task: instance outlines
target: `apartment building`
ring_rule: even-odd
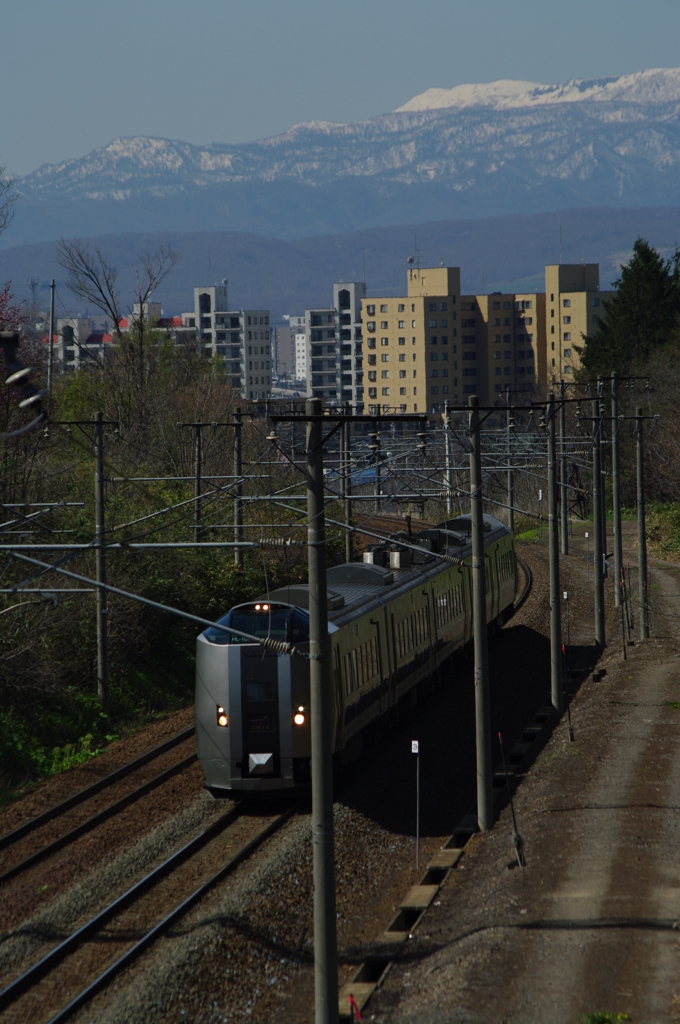
[[[610,299],[616,294],[612,291],[601,292],[599,288],[599,264],[584,264],[549,265],[545,266],[547,345],[547,379],[569,380],[580,367],[580,357],[575,346],[583,347],[585,335],[592,333],[604,312],[601,301]]]
[[[239,388],[244,398],[258,400],[270,397],[272,379],[270,325],[269,310],[229,310],[228,297],[228,280],[224,278],[221,285],[195,287],[194,292],[194,311],[182,314],[182,328],[194,329],[201,345],[201,349],[206,355],[221,357],[224,361],[233,387]]]
[[[366,286],[364,282],[334,283],[334,299],[337,347],[337,367],[336,372],[338,401],[343,404],[350,402],[357,414],[364,414],[364,378],[363,327],[361,309],[362,301],[366,294]]]
[[[319,309],[309,309],[305,311],[305,331],[307,395],[314,398],[319,398],[328,403],[338,401],[336,328],[336,311],[334,307]]]
[[[493,293],[489,295],[461,296],[461,314],[470,326],[470,312],[475,311],[477,380],[480,403],[502,405],[505,391],[535,393],[544,389],[546,380],[545,325],[545,295],[541,293]],[[471,341],[467,332],[462,332],[463,353],[468,352]]]
[[[362,314],[364,333],[364,388],[369,414],[396,412],[408,413],[419,412],[437,413],[442,411],[446,400],[458,404],[463,393],[463,376],[459,369],[458,311],[460,306],[460,268],[421,268],[409,267],[407,283],[407,295],[399,297],[362,298]],[[476,385],[476,377],[467,386]]]

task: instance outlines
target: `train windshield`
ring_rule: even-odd
[[[203,635],[211,643],[224,645],[229,644],[245,644],[254,642],[251,637],[263,639],[267,637],[280,641],[288,641],[289,623],[291,612],[289,608],[261,611],[257,611],[245,608],[233,610],[217,621],[219,624],[229,627],[236,632],[230,633],[211,627],[206,630]]]

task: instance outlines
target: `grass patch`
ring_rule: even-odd
[[[608,1011],[598,1011],[583,1015],[579,1019],[579,1024],[615,1024],[615,1022],[626,1021],[630,1020],[629,1014],[621,1013],[614,1014]]]
[[[680,709],[680,702],[675,702],[667,701],[666,703],[665,701],[665,706],[672,707],[678,709]]]
[[[668,556],[676,558],[680,555],[680,503],[670,504],[651,504],[646,507],[646,529],[649,546],[655,554]]]

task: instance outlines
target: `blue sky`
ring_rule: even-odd
[[[80,156],[120,135],[155,135],[198,143],[247,141],[276,134],[304,120],[357,121],[391,110],[425,89],[509,78],[555,83],[576,77],[601,77],[652,68],[680,66],[680,0],[450,0],[13,0],[2,0],[0,7],[0,163],[17,176],[43,164]]]

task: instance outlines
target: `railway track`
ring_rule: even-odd
[[[520,566],[523,572],[525,580],[525,584],[521,594],[514,603],[513,608],[513,615],[520,609],[527,599],[531,590],[533,579],[531,570],[527,562],[520,556],[515,553],[516,561]]]
[[[67,1020],[110,982],[215,886],[225,879],[292,816],[293,807],[269,817],[258,815],[256,822],[262,826],[254,830],[247,825],[254,823],[241,807],[232,807],[211,825],[183,846],[41,958],[0,992],[0,1008],[7,1020],[42,1019],[57,1024]],[[42,1007],[52,1016],[40,1015]],[[195,886],[197,872],[202,880]],[[144,927],[137,924],[141,916]]]
[[[197,756],[195,752],[178,761],[46,844],[20,859],[0,873],[0,884],[5,883],[44,859],[49,857],[78,838],[107,820],[193,764]],[[192,727],[179,733],[90,785],[31,819],[0,838],[0,851],[10,849],[27,836],[70,811],[125,778],[192,737],[195,731]]]

